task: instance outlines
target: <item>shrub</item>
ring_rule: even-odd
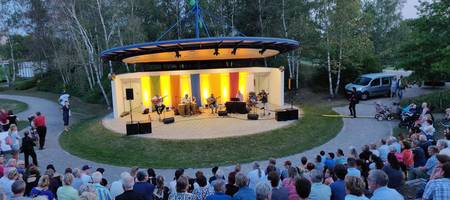
[[[417,97],[410,99],[405,99],[401,101],[401,105],[404,106],[411,103],[415,103],[415,104],[420,106],[422,102],[427,102],[427,103],[431,108],[433,112],[443,112],[445,109],[450,107],[450,90],[441,90],[429,94]]]
[[[14,87],[15,90],[27,90],[32,88],[36,86],[36,79],[32,78],[34,79],[29,79],[17,81],[15,82]]]

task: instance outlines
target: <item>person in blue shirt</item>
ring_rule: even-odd
[[[333,170],[334,166],[336,165],[336,161],[334,160],[335,156],[335,154],[331,152],[329,152],[327,157],[325,161],[325,165],[327,168],[328,169]]]
[[[155,187],[153,184],[147,182],[149,178],[148,179],[148,175],[146,171],[138,171],[138,172],[136,175],[137,182],[134,184],[133,189],[135,192],[144,196],[145,200],[153,200],[153,194]]]
[[[231,200],[233,199],[229,196],[225,194],[225,181],[219,179],[215,181],[214,182],[213,184],[214,192],[216,192],[212,195],[206,197],[206,200]]]
[[[359,177],[361,176],[361,172],[357,167],[357,163],[355,162],[357,162],[355,158],[348,158],[347,163],[348,164],[347,175],[351,176],[355,176]]]
[[[248,187],[249,181],[249,180],[244,173],[238,173],[236,176],[236,184],[239,188],[238,192],[234,194],[233,199],[236,200],[255,200],[256,198],[256,194],[254,190]]]
[[[387,185],[389,180],[387,175],[384,171],[380,170],[371,170],[367,179],[368,181],[368,186],[370,191],[373,192],[373,196],[369,199],[372,200],[404,200],[404,197],[394,189],[388,188]]]
[[[347,174],[347,169],[344,165],[340,164],[337,164],[334,169],[334,172],[337,178],[337,180],[330,185],[332,194],[331,196],[331,200],[344,200],[346,195],[345,185],[345,181],[344,180]]]

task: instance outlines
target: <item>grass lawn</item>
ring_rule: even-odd
[[[28,127],[30,124],[28,120],[19,120],[17,126],[18,126],[18,130],[22,130]]]
[[[196,140],[173,140],[151,139],[136,137],[129,137],[109,131],[102,126],[100,118],[84,120],[73,126],[69,133],[62,135],[59,139],[63,148],[77,156],[98,162],[124,166],[137,165],[143,167],[165,168],[190,167],[202,167],[249,162],[256,160],[266,160],[271,157],[281,157],[301,152],[324,143],[334,137],[341,129],[343,125],[342,120],[338,118],[323,118],[321,114],[335,114],[329,106],[307,104],[300,107],[304,110],[304,117],[294,124],[288,127],[254,135],[229,138]]]
[[[7,99],[0,99],[0,108],[3,108],[8,111],[8,110],[12,110],[14,114],[15,113],[18,113],[24,111],[28,108],[28,105],[25,103],[13,100]]]

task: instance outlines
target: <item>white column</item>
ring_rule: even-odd
[[[269,103],[278,106],[283,106],[284,104],[284,72],[282,72],[277,68],[272,68],[270,74],[270,79],[269,77],[270,82],[269,95]]]

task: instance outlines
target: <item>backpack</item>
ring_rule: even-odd
[[[10,135],[6,137],[5,141],[7,145],[12,145],[13,143],[13,139]]]

